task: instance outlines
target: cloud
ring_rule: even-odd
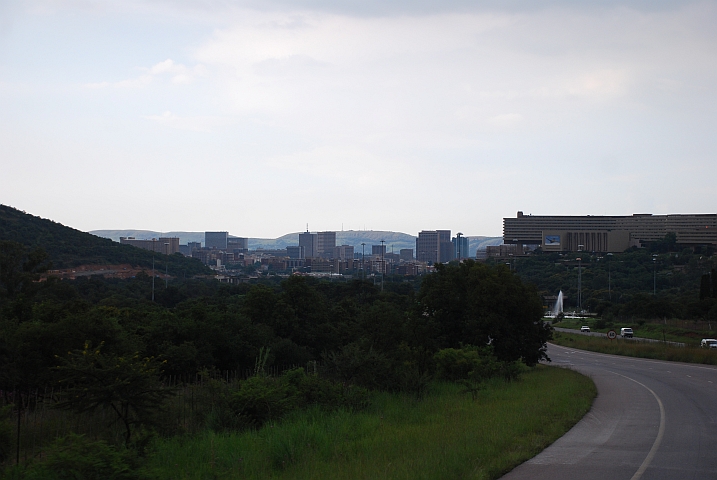
[[[121,88],[143,88],[151,84],[156,80],[168,79],[172,84],[186,84],[191,83],[197,78],[206,75],[206,68],[202,65],[198,64],[191,68],[182,64],[176,63],[171,59],[167,59],[148,68],[139,68],[145,72],[140,76],[116,82],[105,82],[86,83],[84,86],[91,89],[98,89],[110,87]]]
[[[489,123],[495,126],[500,127],[510,127],[514,126],[518,124],[523,120],[523,115],[515,113],[511,113],[509,114],[503,114],[495,116],[489,119]]]
[[[166,111],[160,115],[154,115],[144,116],[145,119],[158,123],[159,125],[175,129],[209,133],[215,127],[226,125],[229,121],[224,118],[208,116],[178,116],[168,111]]]

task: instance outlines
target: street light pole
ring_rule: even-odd
[[[653,296],[656,296],[656,259],[653,255],[652,261],[653,259]]]
[[[381,239],[383,240],[380,240],[381,246],[381,267],[382,269],[381,274],[382,272],[381,279],[381,291],[383,291],[384,285],[385,264],[384,261],[384,246],[385,240]]]
[[[364,254],[365,242],[363,242],[361,243],[362,247],[362,258],[361,256],[362,262],[362,281],[365,281],[365,258]]]
[[[165,289],[169,288],[168,287],[168,261],[165,261]],[[169,243],[166,242],[164,243],[165,247],[165,253],[168,257],[169,253]]]
[[[153,245],[152,249],[153,253],[152,262],[152,302],[154,302],[155,296],[155,240],[153,237],[152,242],[152,246]]]
[[[579,263],[578,287],[578,311],[580,312],[582,311],[581,304],[581,257],[578,257],[577,259]]]
[[[614,256],[613,255],[612,253],[607,253],[608,261],[609,273],[608,278],[608,282],[609,298],[611,301],[611,268],[610,257]]]

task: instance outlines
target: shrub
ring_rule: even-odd
[[[350,410],[361,410],[369,404],[369,392],[365,388],[333,382],[314,374],[307,374],[302,367],[284,372],[281,377],[254,376],[242,382],[238,391],[232,395],[230,402],[232,412],[239,428],[252,426],[259,427],[267,422],[279,419],[289,412],[313,405],[329,410],[344,408]]]
[[[516,380],[526,367],[517,361],[500,361],[494,355],[491,347],[484,347],[464,346],[459,349],[443,349],[436,353],[434,357],[436,361],[437,371],[439,378],[460,383],[466,385],[470,383],[476,392],[481,382],[491,378],[498,377],[508,381]]]
[[[144,480],[154,477],[139,467],[137,453],[125,448],[116,448],[103,441],[92,441],[81,435],[71,434],[55,441],[47,451],[44,459],[30,465],[20,473],[19,477],[29,480],[42,479],[68,480],[87,479],[127,480]]]

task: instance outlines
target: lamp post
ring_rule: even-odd
[[[610,258],[614,255],[611,253],[607,253],[608,261],[607,259],[609,271],[608,276],[608,284],[609,298],[611,301],[611,269]]]
[[[365,281],[365,259],[364,254],[365,242],[363,242],[361,243],[362,247],[362,258],[361,256],[362,262],[362,268],[361,266],[362,274],[362,281]]]
[[[383,291],[384,285],[385,264],[384,261],[384,246],[385,240],[381,239],[383,240],[380,240],[381,246],[381,276],[381,291]]]
[[[168,287],[168,260],[166,260],[165,263],[165,289],[169,288]],[[165,247],[165,253],[168,257],[169,253],[169,243],[166,242],[164,243]]]
[[[581,287],[581,257],[577,258],[577,259],[579,263],[578,286],[578,309],[581,313],[582,312],[582,308]],[[584,244],[579,244],[578,247],[578,252],[582,252],[584,248]]]
[[[656,255],[653,255],[652,259],[653,261],[653,296],[656,296]]]
[[[578,257],[577,259],[579,263],[578,284],[578,311],[580,312],[582,311],[581,304],[581,257]]]
[[[152,302],[154,302],[155,294],[154,296],[155,290],[155,239],[154,237],[152,240],[152,246],[153,244],[152,250],[153,254],[152,261],[152,293],[151,298],[152,296]]]

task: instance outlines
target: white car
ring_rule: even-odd
[[[624,338],[633,338],[633,332],[632,328],[621,328],[620,335]]]
[[[580,330],[581,332],[588,333],[590,332],[590,330],[589,326],[582,326]]]
[[[704,348],[717,349],[717,339],[707,338],[701,340],[701,347]]]

